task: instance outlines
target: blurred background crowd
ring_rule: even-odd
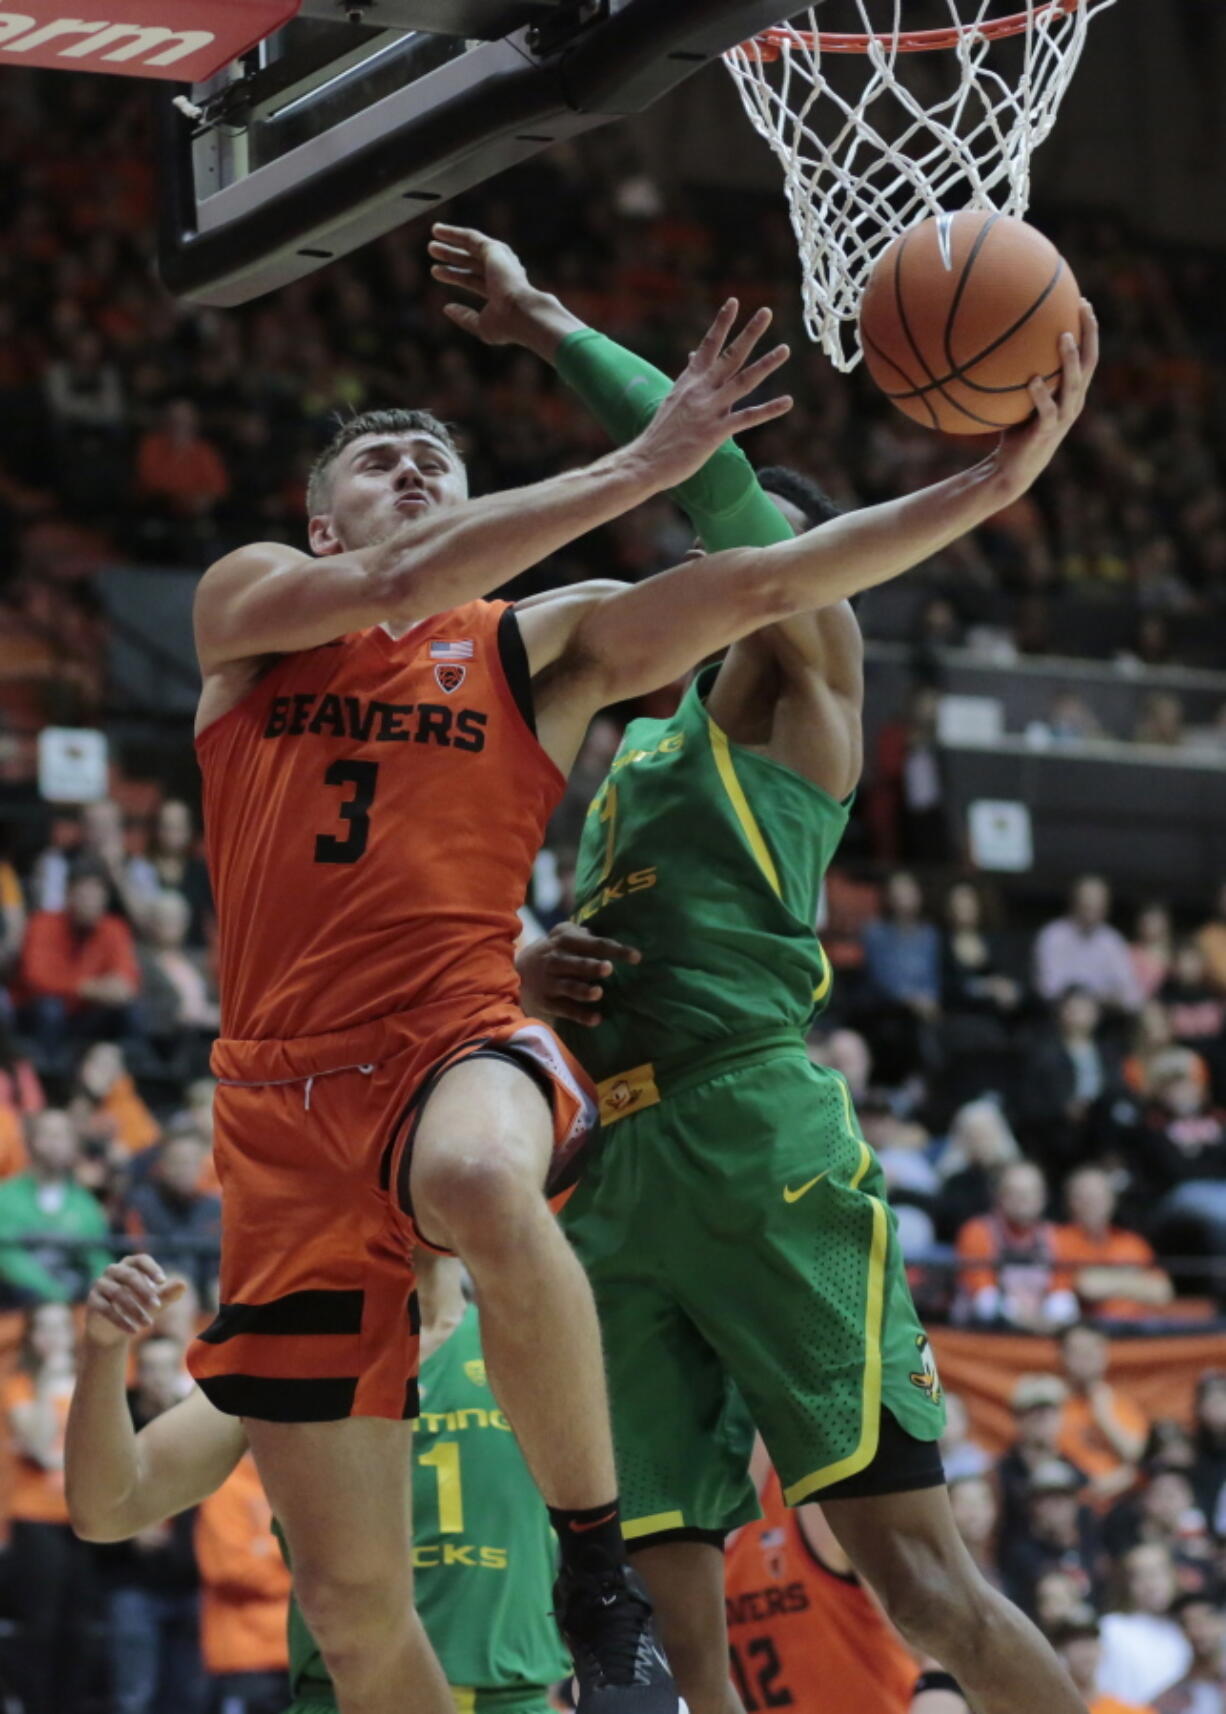
[[[1104,359],[1083,423],[1036,492],[906,580],[906,597],[864,604],[868,640],[894,650],[891,700],[870,710],[866,776],[819,925],[837,978],[810,1051],[844,1073],[887,1175],[916,1294],[942,1359],[972,1350],[971,1379],[951,1392],[946,1457],[959,1524],[975,1558],[1051,1633],[1096,1713],[1226,1714],[1226,932],[1226,860],[1211,883],[1170,892],[1161,863],[1118,895],[1099,874],[985,877],[951,828],[937,722],[950,659],[979,658],[1001,669],[1060,660],[1024,730],[1037,752],[1119,743],[1226,764],[1226,440],[1226,252],[1156,249],[1112,215],[1060,213],[1045,222],[1100,312]],[[151,770],[115,719],[109,579],[118,563],[182,576],[253,537],[301,541],[306,469],[341,411],[420,401],[457,426],[478,491],[533,481],[600,452],[603,436],[533,358],[479,348],[448,327],[414,226],[265,301],[223,315],[176,305],[151,269],[152,167],[144,92],[89,77],[6,73],[0,103],[0,909],[0,1338],[7,1445],[0,1510],[0,1697],[29,1714],[160,1714],[281,1707],[286,1576],[248,1473],[195,1513],[116,1548],[78,1544],[68,1528],[60,1466],[81,1312],[91,1280],[117,1250],[146,1248],[191,1288],[134,1356],[130,1404],[143,1423],[184,1395],[186,1341],[215,1301],[220,1192],[212,1166],[209,1046],[218,1024],[211,904],[186,725]],[[564,147],[464,201],[457,216],[509,240],[579,315],[673,370],[719,297],[770,303],[795,352],[789,385],[801,403],[747,447],[756,463],[796,466],[850,507],[915,487],[968,462],[968,447],[909,428],[857,375],[838,379],[796,330],[795,248],[777,197],[671,193],[633,142],[614,130],[595,147]],[[662,499],[554,557],[510,593],[601,574],[636,579],[673,562],[690,543],[685,521]],[[596,721],[537,868],[524,933],[542,933],[570,912],[578,826],[619,740],[625,709]],[[45,803],[36,788],[37,737],[50,724],[111,732],[110,794],[80,807]],[[1165,1397],[1131,1383],[1159,1348],[1179,1378]],[[1131,686],[1126,718],[1103,685]]]

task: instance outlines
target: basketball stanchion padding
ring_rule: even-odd
[[[969,208],[1021,217],[1029,204],[1031,152],[1048,136],[1083,50],[1090,19],[1115,0],[1029,0],[1004,17],[998,0],[942,0],[949,19],[943,27],[915,31],[910,0],[844,0],[844,13],[864,25],[860,32],[820,30],[818,7],[808,8],[808,29],[781,24],[724,55],[751,122],[782,163],[791,221],[801,255],[806,330],[840,370],[851,370],[862,357],[857,335],[860,301],[875,264],[892,241],[927,219]],[[930,57],[926,75],[917,71],[917,56]]]
[[[104,0],[84,18],[78,15],[82,8],[68,0],[58,4],[40,0],[37,17],[19,9],[0,12],[0,67],[5,63],[71,71],[86,71],[190,83],[202,82],[291,20],[298,13],[300,0]]]

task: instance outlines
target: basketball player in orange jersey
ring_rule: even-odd
[[[191,1371],[217,1407],[242,1417],[272,1505],[286,1530],[302,1606],[347,1714],[448,1709],[446,1685],[407,1603],[410,1522],[402,1475],[417,1392],[409,1234],[466,1261],[484,1320],[488,1373],[558,1527],[562,1562],[556,1605],[575,1658],[584,1714],[664,1714],[676,1701],[651,1639],[647,1604],[625,1577],[597,1324],[589,1289],[544,1200],[571,1181],[592,1109],[590,1088],[550,1032],[520,1014],[513,954],[530,867],[590,718],[599,707],[670,681],[703,656],[791,612],[840,600],[929,556],[1026,490],[1073,423],[1085,391],[1075,341],[1066,342],[1060,403],[1036,382],[1036,421],[966,473],[791,541],[687,563],[638,586],[582,584],[510,608],[478,597],[570,539],[692,474],[730,433],[781,414],[788,401],[734,408],[783,361],[783,350],[752,360],[768,318],[762,311],[729,343],[737,305],[726,304],[644,434],[594,466],[518,491],[470,501],[460,457],[442,425],[415,412],[351,422],[319,460],[309,491],[311,555],[273,543],[240,549],[209,569],[196,598],[196,639],[204,681],[197,721],[208,843],[219,916],[223,1035],[216,1048],[218,1169],[223,1191],[222,1309],[193,1349]]]
[[[806,1714],[967,1714],[967,1706],[950,1675],[932,1669],[919,1672],[916,1661],[860,1579],[817,1505],[786,1506],[777,1474],[764,1458],[760,1443],[753,1463],[764,1516],[733,1533],[726,1546],[726,1606],[732,1679],[746,1714],[786,1705]]]

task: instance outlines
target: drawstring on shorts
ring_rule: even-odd
[[[218,1079],[218,1083],[232,1087],[246,1087],[250,1088],[283,1086],[287,1084],[300,1081],[304,1081],[304,1111],[310,1112],[313,1087],[317,1077],[336,1074],[337,1072],[357,1070],[361,1075],[371,1076],[376,1068],[374,1063],[334,1067],[327,1071],[309,1075],[305,1080],[295,1078],[264,1081],[251,1081],[223,1078]]]

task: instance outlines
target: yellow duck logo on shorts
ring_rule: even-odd
[[[922,1367],[920,1371],[911,1373],[909,1379],[916,1387],[927,1394],[932,1403],[939,1404],[944,1396],[935,1359],[927,1335],[916,1335],[916,1345],[918,1353],[918,1360]]]

